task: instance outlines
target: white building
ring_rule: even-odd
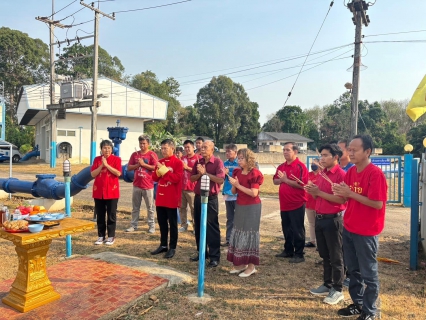
[[[166,120],[167,114],[168,102],[164,100],[126,85],[101,76],[98,80],[98,95],[101,94],[105,97],[97,99],[101,102],[97,115],[97,140],[109,139],[107,127],[115,127],[117,119],[121,120],[120,126],[129,128],[127,136],[120,146],[120,155],[123,162],[127,162],[132,152],[139,149],[138,137],[144,133],[144,123],[149,121]],[[59,110],[57,120],[57,159],[68,157],[72,163],[90,163],[91,127],[91,113],[89,108]],[[23,86],[19,95],[17,113],[19,125],[30,125],[36,127],[35,143],[39,146],[40,158],[50,163],[51,135],[50,131],[51,121],[50,114],[46,107],[50,103],[49,92],[49,84],[42,84]],[[57,83],[55,89],[56,103],[60,97],[60,87]],[[80,80],[88,88],[92,86],[92,80]]]
[[[294,142],[299,148],[303,152],[307,152],[307,142],[313,142],[313,140],[302,136],[298,134],[291,133],[273,132],[260,132],[257,138],[258,152],[281,152],[285,142]]]

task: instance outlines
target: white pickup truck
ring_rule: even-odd
[[[9,161],[10,161],[10,144],[4,141],[0,141],[0,162]],[[19,161],[23,156],[19,151],[18,147],[12,144],[12,161],[15,163],[19,162]]]

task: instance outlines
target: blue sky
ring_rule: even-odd
[[[125,73],[133,75],[148,70],[155,72],[161,81],[172,75],[181,83],[181,103],[186,106],[195,102],[198,90],[209,82],[213,76],[260,66],[262,62],[275,62],[307,53],[329,8],[330,0],[195,0],[181,4],[137,12],[117,13],[115,22],[103,17],[100,22],[100,46],[119,58],[126,69]],[[378,0],[367,10],[372,24],[363,28],[364,44],[362,63],[368,68],[361,73],[360,99],[366,99],[370,102],[391,99],[409,99],[426,72],[426,43],[368,43],[368,41],[384,41],[426,39],[426,32],[411,33],[383,36],[367,36],[385,33],[419,30],[425,30],[424,13],[426,9],[426,0],[399,1],[393,0]],[[304,109],[331,103],[345,91],[344,84],[352,81],[352,73],[346,70],[352,66],[352,45],[310,56],[306,68],[314,67],[313,63],[339,58],[302,73],[287,104],[300,106]],[[227,75],[244,86],[251,100],[259,103],[260,123],[264,123],[268,115],[277,111],[281,108],[295,80],[295,76],[279,81],[298,72],[303,61],[304,57],[298,59]],[[48,44],[49,38],[48,27],[36,20],[35,16],[47,16],[51,14],[51,0],[1,1],[0,8],[3,13],[1,25],[22,31],[34,38],[39,38]],[[338,0],[331,9],[323,28],[312,50],[313,53],[354,43],[354,27],[349,10]],[[100,3],[100,9],[107,13],[123,10],[148,7],[175,2],[180,0],[114,0]],[[75,37],[77,28],[79,37],[94,30],[91,22],[66,31],[56,28],[56,36],[61,40]],[[64,24],[84,22],[93,18],[93,12],[87,8],[64,20]],[[62,19],[83,7],[77,1],[56,15],[55,19]],[[56,11],[68,4],[73,0],[55,0]],[[92,38],[82,42],[87,45],[92,44]],[[195,84],[187,82],[198,80]]]

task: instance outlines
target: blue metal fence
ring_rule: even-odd
[[[398,204],[402,202],[402,178],[403,174],[402,161],[402,156],[371,156],[371,162],[382,170],[386,177],[387,182],[388,186],[388,199],[387,203],[396,203]],[[311,163],[314,159],[318,159],[318,156],[307,156],[307,167],[309,168]]]

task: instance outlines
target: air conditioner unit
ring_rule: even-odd
[[[69,102],[78,101],[83,99],[83,84],[79,83],[69,82],[65,82],[61,84],[60,95],[60,97],[62,102]]]

